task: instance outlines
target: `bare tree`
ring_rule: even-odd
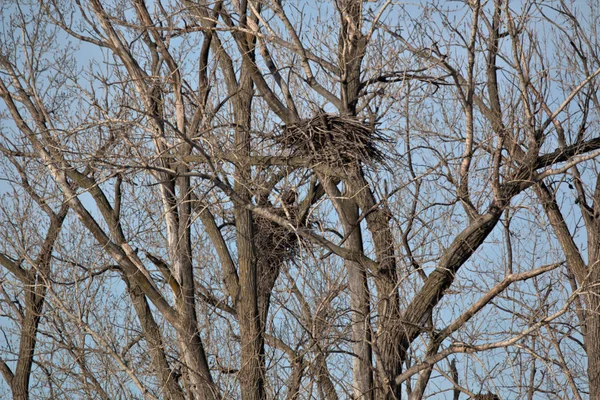
[[[419,399],[447,391],[476,398],[498,398],[509,392],[533,397],[566,382],[565,398],[599,397],[595,266],[598,262],[598,110],[595,91],[600,65],[595,54],[595,25],[563,2],[472,1],[405,6],[386,1],[335,0],[329,3],[262,1],[12,1],[2,5],[3,30],[0,45],[1,146],[5,189],[2,202],[3,218],[9,224],[1,252],[3,317],[12,322],[1,330],[12,341],[0,350],[3,377],[15,398],[28,398],[30,386],[42,397],[124,397],[212,399],[320,398]],[[570,203],[561,204],[560,184],[572,180],[587,235],[587,257],[583,257]],[[563,344],[582,334],[589,370],[582,380]],[[495,383],[508,377],[485,369],[499,360],[517,371],[504,387]],[[468,363],[483,358],[483,374]],[[540,209],[548,215],[549,227],[539,221]],[[443,361],[455,356],[450,372]]]

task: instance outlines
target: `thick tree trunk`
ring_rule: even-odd
[[[357,262],[346,261],[346,265],[350,295],[352,327],[353,351],[355,355],[353,361],[354,387],[354,398],[358,400],[373,399],[373,374],[370,317],[370,297],[365,268]],[[346,221],[344,225],[344,233],[347,238],[344,246],[355,252],[363,252],[363,241],[360,226],[358,208],[355,202],[350,200],[344,200],[342,205]]]
[[[251,211],[247,210],[243,204],[234,204],[234,210],[236,229],[240,294],[237,304],[237,313],[240,327],[241,345],[241,366],[239,376],[242,400],[261,400],[265,398],[265,370],[264,333],[262,329],[258,303],[258,267],[256,251],[254,243],[254,227]],[[250,141],[252,86],[252,80],[247,72],[243,72],[239,84],[239,91],[234,98],[236,123],[238,127],[235,136],[236,151],[243,157],[250,156]],[[251,182],[252,178],[251,167],[244,163],[236,164],[234,190],[247,204],[252,202]],[[267,310],[269,306],[265,304],[263,309]]]
[[[588,264],[587,266],[572,236],[566,223],[553,193],[544,183],[535,187],[535,191],[541,203],[564,253],[567,263],[567,267],[573,274],[579,287],[583,288],[582,302],[585,306],[583,313],[578,313],[581,319],[582,329],[588,362],[587,370],[589,383],[590,399],[600,399],[600,286],[600,224],[600,189],[596,194],[595,201],[592,209],[599,215],[591,213],[586,218],[586,227],[588,235]],[[589,209],[584,208],[581,212],[588,213]],[[596,184],[600,187],[600,176]]]
[[[374,388],[373,363],[373,352],[370,319],[371,309],[366,267],[356,262],[346,261],[352,313],[352,327],[353,349],[355,356],[353,360],[354,394],[354,399],[373,399],[376,394]],[[340,69],[340,114],[353,117],[357,115],[357,107],[361,86],[361,68],[367,40],[362,33],[362,1],[356,0],[342,0],[337,2],[341,22],[340,27],[338,49],[338,61]],[[339,200],[338,213],[344,225],[344,234],[346,238],[345,247],[358,253],[363,253],[363,240],[360,226],[359,213],[359,206],[365,211],[362,204],[355,199],[363,188],[359,188],[351,182],[347,182],[347,198]],[[387,308],[384,313],[379,315],[380,319],[387,319]],[[388,357],[380,352],[377,363],[382,357]],[[350,168],[360,170],[360,164]]]
[[[239,207],[235,211],[237,239],[240,288],[240,298],[238,302],[237,309],[241,335],[241,365],[239,377],[243,400],[260,400],[265,398],[264,383],[264,346],[258,309],[257,288],[257,276],[256,259],[252,237],[253,233],[251,212]]]
[[[592,270],[590,274],[586,292],[586,305],[585,318],[584,341],[588,358],[588,366],[587,368],[589,383],[590,400],[600,400],[600,254],[597,253],[600,246],[600,242],[596,242],[588,251],[589,263]],[[589,235],[600,240],[600,228],[597,235]],[[590,258],[595,255],[598,258]]]
[[[380,275],[376,277],[375,281],[379,298],[377,306],[379,316],[377,334],[375,341],[377,348],[375,349],[378,360],[378,373],[385,375],[379,377],[379,381],[376,400],[397,400],[401,399],[401,386],[396,384],[394,378],[401,373],[405,355],[405,349],[402,345],[403,343],[401,329],[402,323],[397,284],[392,273],[380,272]]]
[[[358,167],[349,178],[348,183],[366,217],[368,229],[371,233],[379,266],[378,271],[374,271],[374,277],[378,299],[377,307],[378,311],[378,323],[377,334],[374,341],[376,348],[378,380],[376,399],[401,399],[400,386],[395,384],[394,378],[401,373],[405,349],[402,345],[401,325],[402,319],[398,289],[398,277],[396,269],[396,258],[393,234],[391,230],[389,213],[384,206],[377,204],[368,183],[363,176],[361,171]]]
[[[35,348],[37,331],[44,302],[44,294],[40,299],[36,294],[36,288],[33,277],[31,283],[25,285],[25,316],[21,330],[21,336],[19,346],[19,355],[14,375],[11,385],[14,400],[25,400],[29,399],[29,383]]]
[[[586,222],[587,235],[588,239],[588,253],[589,282],[587,285],[586,312],[585,341],[588,358],[588,373],[590,396],[590,400],[600,400],[600,175],[597,175],[595,189],[592,198],[591,211],[582,206],[582,213],[588,212]]]
[[[161,385],[166,399],[171,400],[184,400],[185,396],[172,371],[165,355],[161,332],[152,315],[152,313],[146,298],[141,288],[136,284],[134,280],[127,279],[127,283],[129,287],[129,292],[132,302],[140,323],[144,337],[148,347],[155,373]]]
[[[214,399],[218,397],[218,392],[212,380],[204,348],[200,338],[196,310],[196,299],[191,242],[191,193],[189,177],[183,177],[178,179],[180,195],[179,206],[179,219],[176,249],[176,267],[174,271],[180,276],[176,276],[180,286],[180,292],[177,296],[177,307],[184,320],[185,332],[179,335],[180,345],[186,363],[189,367],[187,376],[191,385],[191,391],[200,399]],[[187,168],[179,167],[182,173],[187,172]]]
[[[26,273],[24,284],[25,292],[25,312],[22,324],[17,365],[10,384],[14,399],[23,400],[29,399],[29,384],[36,344],[36,338],[47,293],[47,281],[51,266],[51,258],[55,242],[60,232],[69,208],[63,204],[58,214],[50,215],[51,221],[47,234],[36,261],[35,266]]]
[[[189,318],[184,318],[183,326],[184,332],[178,332],[178,339],[180,350],[186,367],[186,372],[189,384],[189,398],[201,400],[215,400],[219,398],[219,394],[211,376],[203,346],[197,328],[197,321]]]
[[[593,292],[587,295],[586,308],[586,321],[584,341],[588,358],[587,374],[588,372],[590,400],[600,400],[600,311],[600,290],[597,286],[599,281],[596,281],[596,287],[588,289]]]
[[[354,357],[353,362],[353,399],[373,399],[374,392],[371,326],[370,325],[370,295],[368,285],[366,269],[359,263],[347,260],[345,264],[348,275],[348,284],[350,295],[352,336]],[[359,209],[355,199],[355,193],[348,188],[346,195],[342,195],[333,180],[321,175],[319,177],[329,197],[333,202],[340,219],[344,230],[344,247],[358,254],[364,253],[363,241],[359,217]]]

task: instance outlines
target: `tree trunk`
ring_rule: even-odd
[[[390,225],[390,216],[388,210],[383,206],[376,203],[375,198],[359,167],[349,176],[348,183],[351,190],[355,195],[363,214],[366,214],[367,226],[372,236],[379,268],[374,273],[378,299],[377,307],[378,311],[378,323],[377,334],[374,341],[376,345],[377,367],[379,380],[376,399],[401,399],[400,386],[395,384],[394,378],[401,373],[405,350],[402,346],[400,298],[398,292],[398,278],[396,268],[395,249],[393,235]]]
[[[586,227],[588,235],[588,265],[586,265],[566,223],[553,193],[544,183],[535,187],[535,191],[543,207],[545,212],[564,253],[567,263],[567,267],[573,274],[579,287],[583,288],[583,302],[586,311],[577,314],[583,319],[581,323],[586,353],[588,357],[588,372],[590,399],[600,399],[600,290],[599,286],[600,282],[600,221],[599,216],[592,213],[586,218]],[[600,190],[595,193],[593,210],[600,215]],[[589,210],[584,207],[581,212],[588,214]],[[596,186],[600,188],[600,177],[598,177]]]
[[[373,375],[370,318],[370,298],[366,270],[360,263],[345,261],[347,272],[350,295],[353,347],[354,356],[353,363],[354,385],[354,398],[358,400],[373,399]],[[363,241],[360,227],[358,207],[353,200],[343,200],[343,207],[345,218],[344,233],[347,238],[344,246],[356,252],[363,252]]]
[[[600,400],[600,310],[600,290],[596,283],[595,287],[590,287],[589,291],[593,292],[587,295],[586,308],[586,321],[584,341],[588,358],[587,374],[588,372],[590,400]]]
[[[372,342],[370,322],[370,296],[367,278],[367,271],[360,263],[346,260],[345,264],[348,275],[348,283],[350,296],[353,350],[353,389],[354,399],[373,399],[374,394],[373,385],[373,377]],[[343,227],[345,240],[344,247],[358,254],[364,253],[363,241],[359,217],[359,209],[355,199],[355,193],[348,188],[345,196],[339,191],[333,180],[321,175],[319,177],[329,197],[333,202]]]
[[[239,377],[243,400],[261,400],[265,398],[264,383],[264,348],[263,337],[258,310],[256,257],[252,240],[253,233],[251,212],[238,206],[235,213],[237,238],[240,290],[240,297],[237,307],[237,312],[240,326],[241,338],[241,365]]]
[[[140,323],[144,337],[148,347],[155,373],[163,389],[166,399],[171,400],[185,400],[183,392],[176,379],[170,367],[165,354],[160,330],[154,319],[150,308],[146,298],[141,288],[130,279],[126,279],[129,288],[129,292],[132,302]]]
[[[36,343],[37,330],[39,323],[44,302],[44,298],[37,298],[36,293],[36,288],[33,277],[31,283],[25,285],[25,316],[21,330],[21,336],[19,346],[19,355],[14,375],[11,385],[14,400],[25,400],[29,399],[29,385],[30,375]],[[32,275],[31,272],[27,275]]]
[[[258,272],[256,250],[254,244],[254,227],[251,211],[245,208],[244,204],[235,204],[234,214],[235,216],[240,292],[237,308],[241,337],[241,365],[239,376],[242,399],[247,400],[261,400],[265,398],[265,389],[264,384],[265,376],[264,333],[261,328],[261,321],[258,305]],[[235,108],[234,112],[237,126],[235,137],[235,144],[237,152],[243,157],[250,156],[250,139],[252,90],[253,84],[248,72],[243,70],[239,85],[239,91],[234,100]],[[250,166],[244,161],[236,165],[234,189],[246,203],[252,203],[252,194],[250,190],[252,175]]]
[[[29,399],[29,384],[36,344],[36,338],[47,293],[47,280],[50,273],[51,263],[51,257],[56,239],[57,239],[68,211],[68,206],[63,205],[58,213],[50,215],[50,225],[45,239],[33,268],[26,272],[26,282],[23,282],[25,290],[25,312],[22,324],[17,365],[10,384],[14,399],[23,400]]]

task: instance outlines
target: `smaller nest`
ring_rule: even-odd
[[[282,131],[273,138],[275,142],[290,150],[290,157],[297,156],[308,157],[312,162],[324,163],[332,167],[344,167],[361,162],[369,165],[375,162],[381,162],[385,161],[385,155],[378,147],[379,143],[389,142],[389,140],[371,124],[359,119],[351,117],[344,117],[323,113],[309,119],[303,120],[295,124],[283,127]]]
[[[276,265],[294,258],[297,254],[301,245],[301,241],[296,233],[289,229],[259,215],[254,214],[253,218],[254,228],[254,242],[260,261],[267,264]],[[293,221],[297,214],[297,208],[288,205],[287,210]],[[272,212],[277,214],[284,218],[288,218],[283,209],[273,209]]]

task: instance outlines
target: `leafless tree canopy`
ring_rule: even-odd
[[[600,399],[600,32],[600,7],[596,1],[556,0],[367,1],[353,0],[0,0],[0,373],[0,398],[29,399],[363,399]]]

